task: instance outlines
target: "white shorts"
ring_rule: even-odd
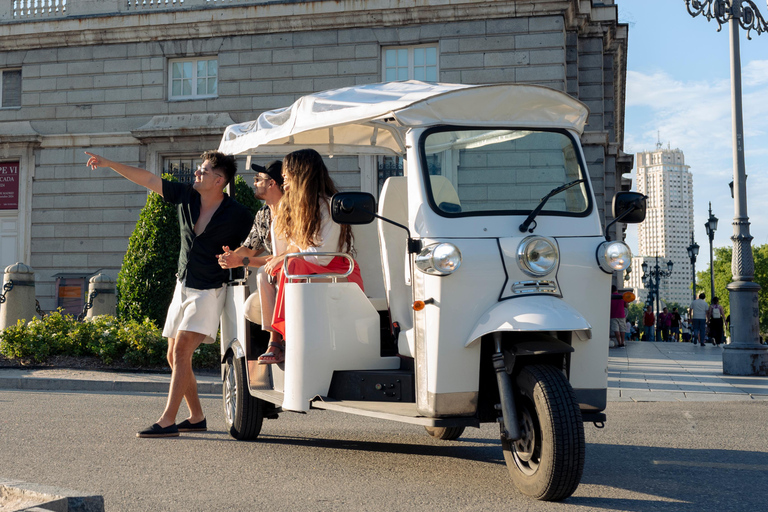
[[[162,335],[169,338],[176,338],[177,332],[181,330],[204,334],[206,337],[202,343],[214,343],[217,336],[220,318],[225,302],[226,295],[225,286],[214,289],[201,290],[187,287],[182,283],[177,281],[171,305],[169,307]]]
[[[626,322],[624,318],[612,318],[610,322],[611,328],[611,333],[619,332],[623,332],[622,333],[626,332]]]

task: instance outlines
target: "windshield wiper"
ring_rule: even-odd
[[[520,231],[523,232],[527,231],[529,227],[536,217],[541,211],[547,202],[551,197],[571,188],[576,185],[585,181],[584,179],[579,179],[558,187],[552,190],[542,198],[536,208],[529,214],[525,220],[519,227]],[[530,232],[534,232],[532,228]]]

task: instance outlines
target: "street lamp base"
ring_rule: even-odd
[[[768,376],[768,346],[760,345],[746,345],[739,344],[738,346],[728,345],[724,345],[722,358],[723,362],[723,373],[727,375],[750,376]]]

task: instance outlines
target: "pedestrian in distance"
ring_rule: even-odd
[[[723,309],[719,302],[719,297],[713,297],[711,306],[707,309],[707,317],[709,325],[709,331],[715,346],[718,346],[724,342],[724,322],[725,314]]]
[[[617,287],[613,284],[611,290],[610,315],[610,326],[611,332],[615,340],[616,347],[625,347],[625,342],[626,321],[625,316],[625,302],[622,294],[618,293]]]
[[[704,346],[706,339],[706,330],[707,314],[709,306],[705,299],[706,295],[702,292],[696,300],[692,301],[691,305],[692,331],[692,341],[695,345],[697,342],[702,346]]]
[[[643,319],[643,341],[654,341],[655,339],[654,331],[655,327],[655,316],[651,305],[648,305],[644,314]]]
[[[670,341],[669,335],[670,333],[671,318],[667,307],[664,307],[662,311],[659,315],[658,323],[661,331],[661,341],[667,342]]]
[[[192,356],[201,343],[213,343],[217,335],[220,318],[226,296],[225,284],[229,279],[229,272],[219,266],[216,256],[223,246],[239,246],[248,233],[254,219],[249,210],[224,193],[224,189],[235,176],[237,167],[235,158],[215,151],[208,151],[200,155],[203,161],[196,171],[193,185],[168,181],[146,170],[109,160],[96,154],[85,152],[89,157],[86,165],[94,170],[100,167],[107,167],[133,182],[161,195],[165,201],[178,205],[178,214],[181,231],[181,245],[178,261],[176,286],[162,335],[168,339],[167,359],[172,370],[170,386],[166,406],[156,423],[136,434],[139,438],[177,437],[181,431],[207,431],[207,425],[197,391],[197,384],[192,368]],[[177,425],[175,419],[183,399],[187,402],[190,416]]]
[[[680,332],[682,319],[677,307],[674,307],[670,315],[670,323],[671,335],[672,339],[676,342],[680,342]]]

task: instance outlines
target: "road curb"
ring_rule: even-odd
[[[14,480],[10,480],[0,477],[0,497],[5,500],[25,500],[30,506],[23,505],[22,509],[13,508],[12,510],[70,512],[104,512],[104,500],[102,495],[92,495],[79,491]]]
[[[119,392],[168,393],[169,382],[124,381],[112,380],[91,380],[75,379],[41,378],[0,377],[0,389],[9,390],[42,391],[72,391],[105,392]],[[212,382],[198,382],[198,394],[222,394],[222,383]]]

